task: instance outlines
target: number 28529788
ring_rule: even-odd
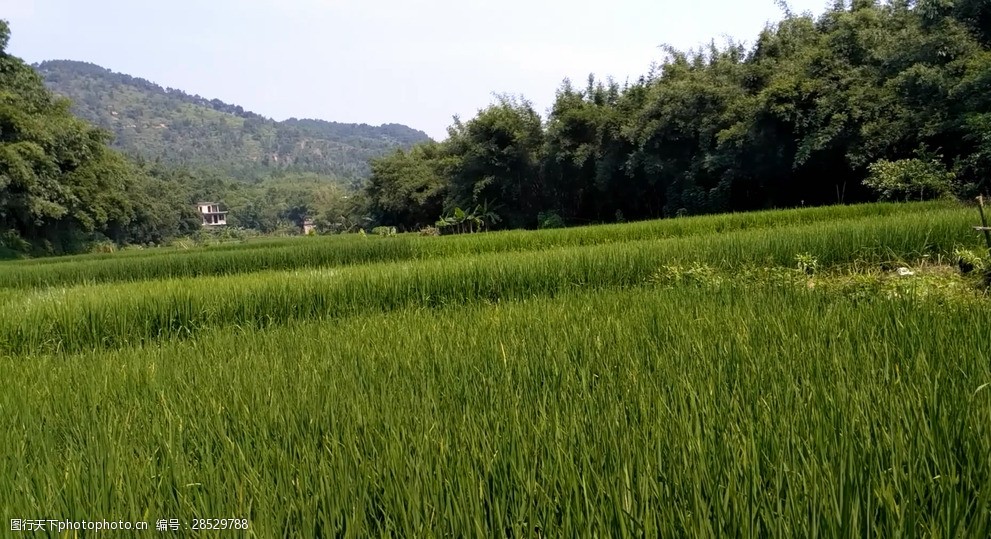
[[[240,518],[222,518],[218,519],[192,519],[190,525],[193,530],[247,530],[249,527],[248,519]]]

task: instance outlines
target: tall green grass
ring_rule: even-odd
[[[186,337],[204,329],[218,326],[263,327],[295,320],[345,316],[371,311],[485,301],[502,301],[554,295],[573,289],[632,286],[645,283],[662,265],[697,262],[725,268],[759,265],[794,266],[797,253],[812,253],[825,265],[942,256],[963,242],[974,243],[978,240],[952,213],[933,212],[924,216],[903,216],[884,219],[863,219],[768,230],[744,230],[725,234],[509,254],[502,253],[345,268],[190,279],[39,290],[0,304],[0,352],[21,353],[44,351],[72,351],[139,344],[151,340]]]
[[[5,386],[0,402],[0,515],[30,518],[139,518],[249,517],[252,537],[578,537],[851,537],[985,537],[991,534],[991,332],[991,311],[922,301],[849,299],[812,290],[755,286],[748,289],[681,287],[658,290],[604,291],[508,304],[407,310],[258,331],[231,328],[159,347],[68,356],[0,357]]]
[[[595,245],[656,239],[701,236],[755,229],[770,229],[819,223],[827,224],[846,219],[942,219],[967,226],[973,225],[973,212],[953,203],[928,203],[924,204],[875,204],[733,214],[542,231],[514,231],[474,235],[428,238],[412,235],[390,238],[336,236],[250,242],[245,244],[183,250],[160,251],[153,249],[110,254],[30,260],[0,264],[0,288],[25,288],[99,282],[131,281],[167,278],[238,274],[269,270],[280,270],[434,258],[456,255],[530,251],[559,247]]]
[[[434,238],[301,238],[183,252],[146,252],[0,265],[0,518],[123,519],[249,518],[252,537],[569,537],[770,536],[987,537],[991,529],[991,311],[962,278],[937,265],[912,277],[848,275],[797,276],[796,255],[821,269],[874,270],[886,265],[946,261],[956,247],[978,247],[971,211],[939,204],[866,206],[708,217],[575,229]]]

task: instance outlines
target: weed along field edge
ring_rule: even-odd
[[[991,531],[991,310],[987,297],[987,259],[974,208],[942,203],[818,208],[531,232],[470,234],[452,237],[314,238],[183,251],[154,251],[0,264],[0,430],[0,514],[143,519],[150,515],[227,515],[250,520],[249,536],[462,536],[534,537],[591,536],[987,536]]]

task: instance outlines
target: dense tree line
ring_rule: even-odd
[[[163,155],[137,153],[126,157],[108,146],[114,135],[73,115],[70,102],[49,91],[35,69],[5,52],[10,29],[0,21],[0,251],[76,252],[102,240],[122,244],[161,244],[202,230],[193,203],[211,200],[227,207],[231,227],[273,233],[297,231],[302,219],[313,219],[322,232],[350,231],[382,224],[410,230],[437,224],[459,232],[497,227],[535,227],[868,200],[924,198],[987,192],[991,163],[991,3],[986,0],[871,2],[841,2],[819,17],[789,14],[764,30],[750,47],[732,43],[689,52],[667,49],[666,60],[639,79],[624,84],[591,78],[580,87],[565,81],[545,119],[523,98],[503,97],[468,121],[455,120],[445,141],[410,145],[418,137],[402,126],[346,126],[340,133],[357,141],[382,133],[403,148],[371,162],[369,180],[343,178],[298,167],[274,167],[261,174],[250,159],[243,172],[227,167],[218,153],[219,166],[184,165]],[[325,122],[293,119],[274,131],[267,120],[222,104],[183,103],[177,124],[202,122],[215,137],[261,137],[279,153],[336,128]],[[157,118],[146,101],[132,99],[143,83],[116,86],[107,91],[127,104],[117,116]],[[207,157],[222,143],[163,141],[165,153],[192,146]],[[222,128],[227,122],[239,125],[240,135]],[[381,151],[372,143],[362,151]]]
[[[125,160],[106,146],[110,135],[74,117],[69,111],[69,102],[55,97],[46,90],[37,74],[20,60],[5,53],[10,33],[6,22],[0,21],[0,240],[6,248],[17,247],[26,240],[49,245],[52,250],[61,250],[63,244],[96,232],[109,232],[120,229],[135,217],[135,208],[128,194],[135,187]]]
[[[985,0],[841,1],[819,17],[786,13],[782,21],[766,28],[749,47],[734,43],[687,52],[666,48],[666,60],[638,80],[621,85],[592,78],[580,89],[565,81],[545,120],[525,100],[503,97],[467,122],[455,121],[444,143],[428,143],[375,160],[366,191],[370,212],[382,223],[411,228],[427,225],[459,208],[494,207],[506,227],[532,227],[555,222],[581,223],[894,198],[919,198],[952,192],[963,197],[987,190],[991,163],[991,3]]]

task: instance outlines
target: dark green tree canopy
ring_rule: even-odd
[[[6,22],[0,22],[0,110],[0,234],[19,237],[30,242],[44,242],[56,251],[62,250],[78,236],[108,230],[116,225],[129,222],[135,215],[127,193],[132,186],[128,165],[122,157],[108,148],[109,135],[73,116],[69,111],[69,102],[51,95],[33,68],[5,52],[10,30]]]
[[[466,207],[487,197],[499,203],[505,226],[535,226],[550,214],[572,223],[875,200],[879,195],[876,163],[894,163],[897,171],[925,170],[929,178],[949,178],[957,196],[987,191],[991,168],[991,3],[986,0],[840,1],[819,17],[791,14],[764,29],[749,48],[732,42],[685,52],[665,47],[666,59],[638,81],[621,85],[591,78],[583,90],[564,83],[545,122],[525,102],[502,99],[467,122],[456,122],[440,151],[456,166],[444,168],[431,186],[447,192],[446,207]],[[413,157],[390,168],[390,176],[403,177],[420,166]],[[913,189],[914,196],[938,196],[945,189]],[[410,200],[405,212],[435,211]],[[402,215],[392,214],[393,225],[409,224]],[[901,172],[885,175],[906,182]]]
[[[462,206],[467,207],[485,203],[504,208],[506,212],[501,216],[510,228],[536,225],[536,214],[546,204],[539,164],[543,154],[543,125],[540,117],[527,101],[502,95],[496,104],[483,110],[473,119],[465,123],[457,123],[451,130],[447,143],[450,153],[458,157],[449,169],[449,186],[448,207]]]

